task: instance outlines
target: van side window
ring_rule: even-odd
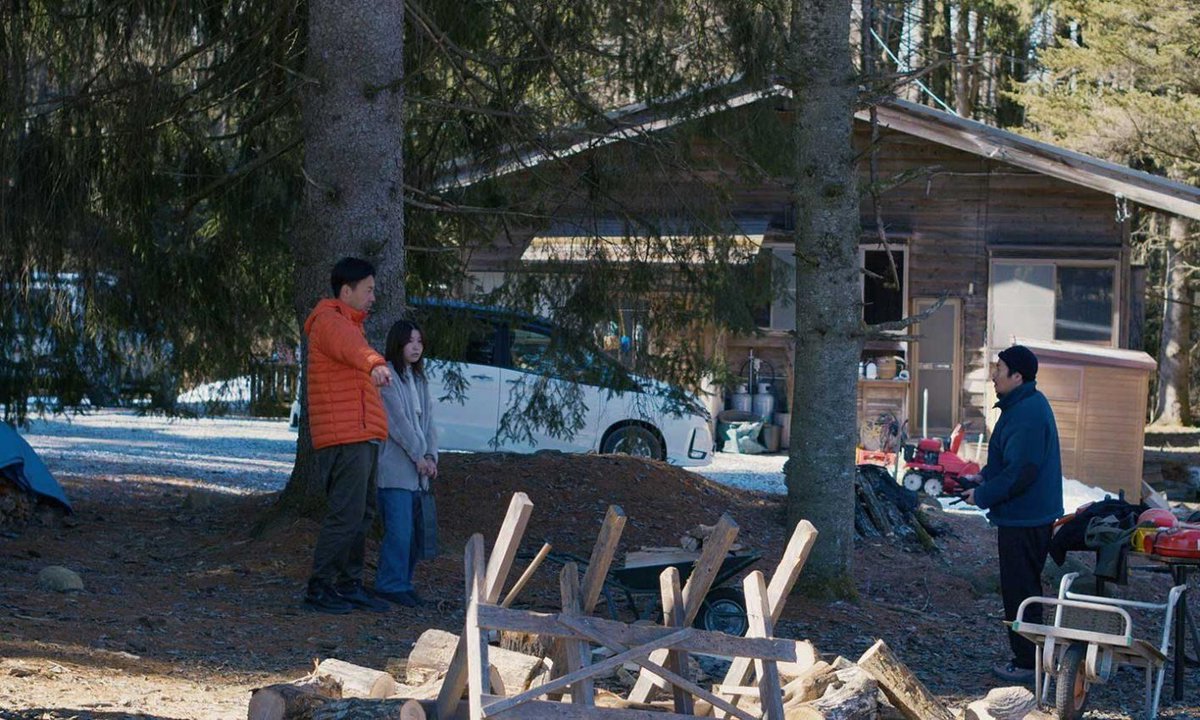
[[[511,367],[515,369],[528,372],[536,372],[543,373],[549,370],[548,359],[547,355],[550,347],[550,338],[547,334],[531,328],[515,328],[511,328],[510,341]]]
[[[491,366],[496,366],[496,330],[494,326],[487,325],[480,327],[473,327],[468,336],[463,361],[469,363]]]
[[[454,362],[470,363],[495,367],[499,365],[498,352],[498,328],[491,322],[484,319],[453,313],[431,314],[420,318],[425,327],[434,328],[430,332],[432,342],[427,344],[427,356],[432,359]]]

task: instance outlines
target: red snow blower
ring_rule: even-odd
[[[980,465],[963,459],[957,455],[965,436],[964,425],[958,424],[950,435],[948,448],[944,448],[941,438],[921,438],[915,445],[907,444],[902,448],[906,466],[901,472],[901,482],[905,488],[915,492],[922,491],[933,498],[942,495],[958,496],[977,485],[965,480],[969,476],[977,475],[980,471]]]

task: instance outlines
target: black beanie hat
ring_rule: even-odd
[[[1010,371],[1019,373],[1026,382],[1035,380],[1038,369],[1038,361],[1034,353],[1024,346],[1014,345],[1000,352],[998,358],[1003,361]]]

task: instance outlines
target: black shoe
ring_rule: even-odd
[[[359,583],[341,585],[335,588],[336,595],[355,607],[367,610],[371,612],[386,612],[390,609],[390,605],[382,600],[369,594]]]
[[[306,606],[319,612],[342,615],[351,613],[354,607],[350,602],[340,596],[328,585],[319,581],[310,581],[303,601]]]
[[[408,591],[390,592],[376,590],[375,593],[377,597],[383,598],[397,605],[405,607],[416,607],[420,605],[420,599],[416,597],[414,592]]]
[[[425,603],[424,599],[414,590],[409,590],[411,591],[406,591],[416,606],[420,607],[424,605]]]

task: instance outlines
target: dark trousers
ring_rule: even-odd
[[[1014,621],[1021,602],[1029,597],[1044,595],[1040,577],[1048,554],[1052,525],[1033,527],[998,527],[998,538],[1000,583],[1006,621]],[[1034,668],[1036,647],[1032,642],[1009,630],[1008,634],[1014,665],[1021,668]],[[1031,623],[1042,623],[1042,606],[1034,605],[1027,609],[1024,620]]]
[[[378,443],[361,442],[324,448],[315,452],[319,470],[326,483],[327,509],[314,552],[313,568],[310,582],[317,581],[336,586],[362,582],[364,565],[366,536],[374,520],[376,509],[376,482]]]

